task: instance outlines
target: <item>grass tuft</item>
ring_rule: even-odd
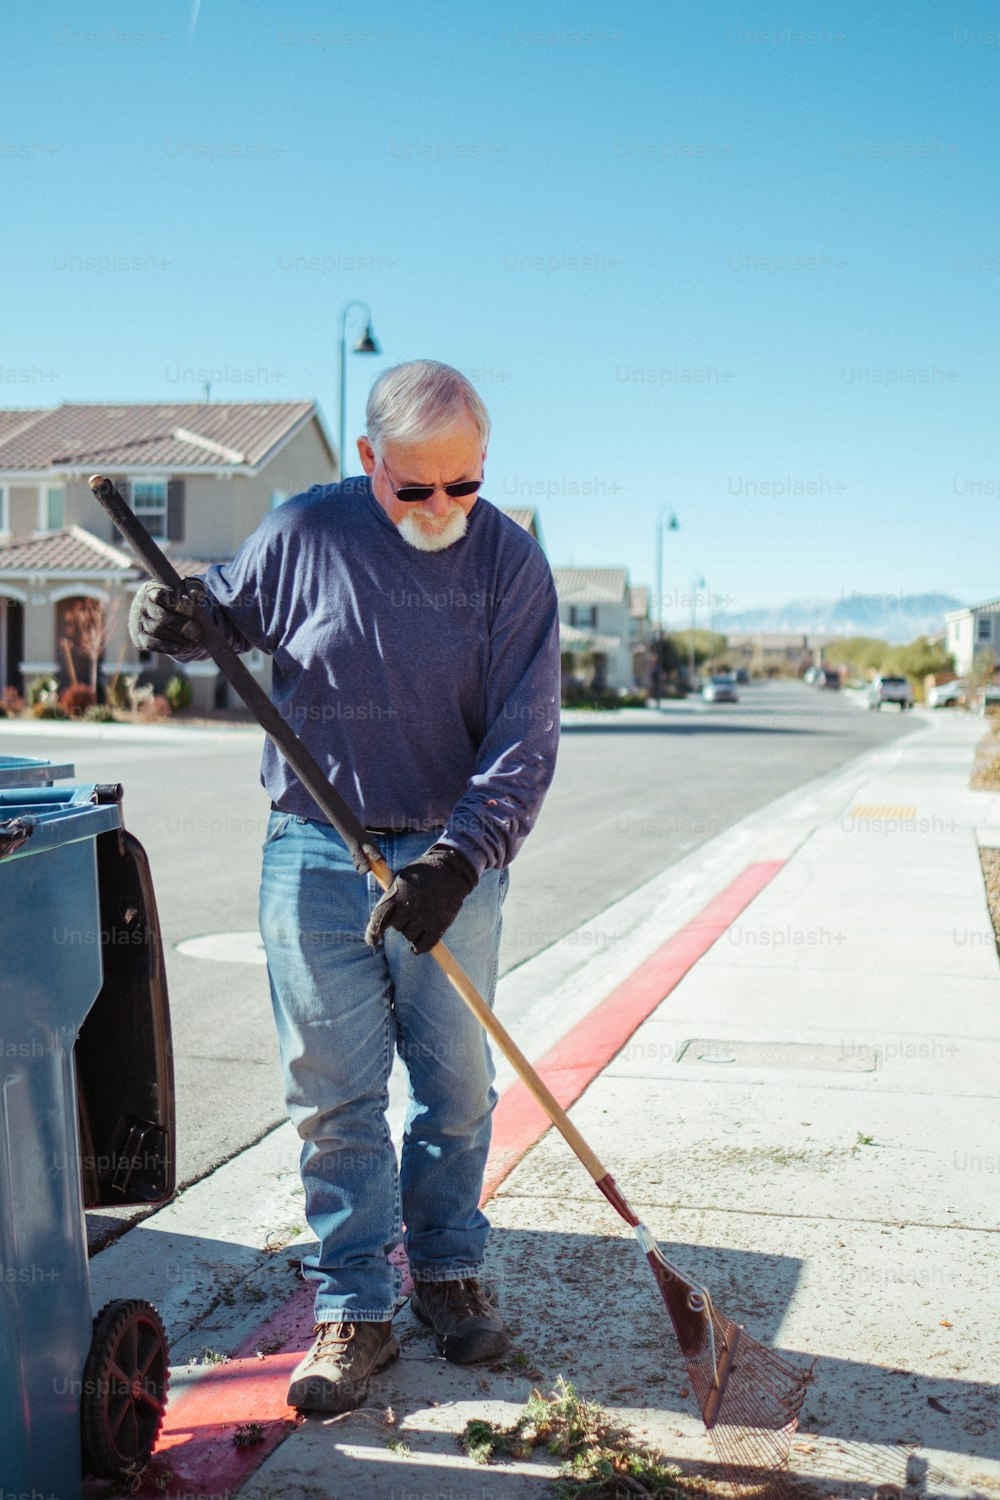
[[[238,1423],[235,1428],[232,1441],[234,1446],[239,1449],[255,1446],[263,1443],[265,1436],[263,1427],[261,1423],[253,1422]]]
[[[631,1440],[627,1431],[614,1424],[606,1411],[597,1403],[579,1398],[572,1384],[560,1377],[551,1393],[546,1396],[535,1388],[517,1420],[508,1427],[476,1418],[466,1424],[461,1441],[466,1453],[479,1464],[499,1458],[524,1459],[539,1447],[564,1461],[554,1493],[562,1500],[627,1500],[638,1495],[653,1500],[691,1500],[692,1490],[676,1467],[663,1463],[660,1456]]]

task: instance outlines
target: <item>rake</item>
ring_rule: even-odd
[[[672,1323],[704,1423],[711,1434],[723,1474],[740,1495],[780,1499],[788,1494],[788,1453],[812,1371],[787,1362],[717,1310],[708,1290],[675,1267],[631,1208],[618,1186],[442,941],[429,951],[464,1002],[469,1006],[616,1212],[633,1230],[650,1267]],[[381,853],[283,717],[209,617],[200,620],[204,648],[278,748],[326,818],[342,837],[360,874],[372,874],[384,891],[394,878]],[[95,474],[89,481],[91,490],[153,578],[169,588],[183,593],[182,579],[108,478]]]

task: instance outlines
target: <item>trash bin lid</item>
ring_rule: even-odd
[[[8,756],[0,756],[0,788],[22,786],[42,786],[51,784],[54,780],[72,777],[75,773],[75,766],[71,763],[55,763],[51,761],[31,758]]]
[[[74,787],[0,790],[0,861],[16,860],[83,839],[93,839],[102,833],[122,826],[121,810],[119,802],[97,802],[98,786],[87,785]]]

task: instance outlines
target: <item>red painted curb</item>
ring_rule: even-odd
[[[312,1286],[302,1285],[277,1312],[243,1341],[226,1364],[214,1368],[168,1405],[163,1432],[137,1495],[170,1500],[232,1500],[247,1477],[298,1423],[298,1415],[284,1400],[288,1377],[312,1338]],[[612,1059],[641,1024],[784,865],[784,860],[754,863],[553,1045],[535,1067],[562,1106],[568,1108]],[[494,1111],[492,1143],[481,1202],[489,1198],[526,1153],[550,1127],[550,1121],[519,1080],[503,1092]],[[253,1423],[260,1426],[260,1441],[245,1447],[235,1447],[236,1429]]]

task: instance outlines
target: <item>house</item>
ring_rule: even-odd
[[[540,525],[536,511],[531,507],[507,508],[501,508],[506,515],[513,520],[525,530],[537,541],[544,551],[544,544],[542,540]]]
[[[632,651],[634,686],[647,689],[652,685],[656,656],[657,630],[649,615],[650,589],[643,585],[629,585],[627,593]]]
[[[647,588],[631,588],[625,567],[596,568],[554,567],[553,572],[559,603],[563,676],[596,691],[629,692],[648,681],[650,644],[652,633],[648,611],[649,597]]]
[[[128,607],[143,576],[86,483],[94,471],[110,476],[182,576],[204,571],[211,562],[228,560],[269,510],[297,492],[338,478],[337,454],[317,404],[303,402],[118,405],[65,404],[51,409],[0,411],[0,687],[11,686],[23,693],[36,675],[55,675],[64,683],[84,665],[67,642],[67,621],[80,600],[97,599],[107,608],[108,633],[101,665],[105,678],[117,671],[140,672],[150,663],[132,648],[127,632]],[[197,707],[200,711],[226,705],[228,687],[212,662],[187,665]],[[270,664],[253,652],[246,664],[266,686]]]
[[[960,677],[968,677],[981,659],[991,653],[994,670],[1000,669],[1000,600],[995,600],[949,613],[945,614],[946,630],[946,648],[953,658],[956,673]]]
[[[832,634],[812,631],[770,632],[727,632],[726,659],[733,668],[745,667],[758,677],[772,672],[803,671],[811,665],[820,665],[827,658],[827,650],[835,660],[838,637]]]

